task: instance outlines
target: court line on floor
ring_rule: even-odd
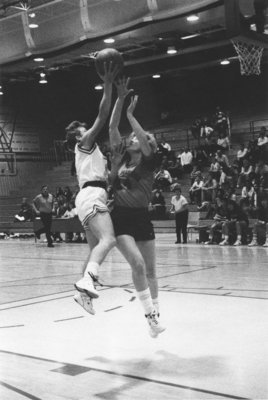
[[[203,295],[212,296],[223,297],[223,294],[208,293],[194,292],[178,290],[175,288],[174,287],[169,290],[162,290],[165,292],[179,293],[188,294]],[[255,297],[251,296],[245,296],[231,295],[229,293],[227,297],[237,298],[259,300],[268,300],[268,298]],[[216,289],[215,290],[216,292]]]
[[[231,399],[242,400],[251,400],[248,398],[222,393],[194,387],[190,386],[182,385],[170,382],[138,376],[130,374],[126,374],[108,370],[92,367],[88,367],[93,371],[111,375],[142,381],[157,384],[163,385],[185,390],[208,394]],[[71,363],[67,363],[55,360],[24,354],[3,350],[0,349],[0,353],[8,354],[13,355],[20,357],[27,358],[35,360],[48,362],[52,363],[59,364],[70,367],[83,367],[80,365]]]
[[[20,389],[12,385],[6,383],[2,381],[0,381],[0,385],[1,385],[6,388],[26,397],[29,399],[34,400],[42,400],[42,399]]]

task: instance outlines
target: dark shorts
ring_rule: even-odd
[[[138,209],[123,207],[115,207],[111,213],[115,234],[115,236],[126,235],[131,236],[137,241],[145,241],[154,240],[155,238],[153,226],[151,222],[148,210],[143,208],[136,208]]]

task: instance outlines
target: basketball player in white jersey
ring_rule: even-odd
[[[78,181],[80,190],[76,198],[76,206],[79,218],[85,230],[87,241],[89,245],[90,251],[85,267],[83,277],[75,285],[78,292],[73,299],[82,306],[88,313],[95,314],[92,304],[92,298],[98,298],[99,296],[94,284],[98,278],[98,268],[103,261],[110,250],[115,244],[115,240],[113,226],[107,206],[107,193],[106,188],[108,176],[107,164],[107,160],[101,152],[96,142],[97,136],[108,118],[111,106],[112,86],[115,78],[118,72],[118,68],[110,63],[104,65],[104,75],[101,77],[104,83],[103,97],[100,103],[98,115],[93,125],[90,129],[86,129],[85,124],[78,121],[73,121],[66,129],[66,139],[69,147],[75,147],[75,163]]]

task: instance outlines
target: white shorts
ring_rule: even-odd
[[[108,197],[105,189],[98,187],[93,187],[89,186],[80,190],[75,200],[77,212],[79,218],[85,230],[88,226],[88,221],[93,217],[99,212],[108,212],[107,201]]]

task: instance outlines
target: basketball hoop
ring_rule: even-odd
[[[237,53],[240,63],[241,75],[247,75],[245,76],[256,75],[260,75],[261,71],[261,62],[263,51],[264,49],[258,45],[239,40],[232,40],[232,43]]]

